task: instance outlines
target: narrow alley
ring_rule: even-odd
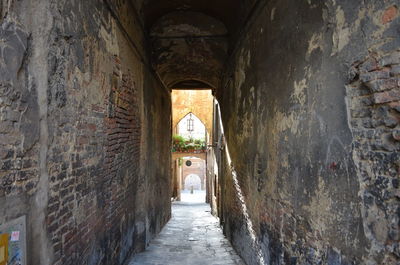
[[[217,218],[211,215],[210,206],[204,202],[205,198],[205,193],[201,193],[200,196],[193,195],[188,193],[183,194],[182,201],[172,203],[172,218],[163,229],[161,233],[152,241],[146,251],[135,256],[129,265],[180,265],[184,264],[201,265],[244,265],[240,258],[236,253],[229,242],[223,235]]]
[[[399,265],[400,260],[400,0],[21,0],[0,0],[0,265],[229,265]],[[196,196],[201,194],[201,203],[194,203]]]

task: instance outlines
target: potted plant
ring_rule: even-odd
[[[183,137],[179,135],[173,135],[172,140],[173,142],[172,146],[173,144],[173,152],[180,152],[182,151],[182,147],[184,146],[185,141],[184,137]]]
[[[193,153],[195,149],[195,144],[193,143],[189,143],[185,146],[187,146],[187,151],[191,153]]]

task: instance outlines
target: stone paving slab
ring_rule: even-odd
[[[210,208],[208,204],[200,203],[174,202],[172,206],[172,218],[162,231],[150,244],[146,251],[135,255],[129,263],[129,265],[246,265],[236,253],[229,242],[224,236],[216,218],[210,214]]]

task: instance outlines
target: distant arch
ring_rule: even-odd
[[[172,114],[173,122],[172,127],[175,132],[178,123],[188,115],[191,113],[195,115],[201,122],[206,128],[207,133],[210,135],[212,131],[212,124],[213,102],[213,97],[210,90],[200,90],[196,91],[192,90],[172,90],[172,98],[173,110]]]
[[[174,129],[176,129],[180,122],[186,118],[187,116],[191,114],[197,118],[202,124],[205,128],[205,129],[209,134],[210,132],[207,127],[204,121],[197,115],[192,111],[190,111],[185,114],[181,116],[182,117],[178,119],[173,126]]]
[[[202,126],[206,127],[206,125],[204,121],[200,118],[195,113],[191,111],[188,112],[182,116],[179,120],[177,120],[175,127],[185,118],[189,115],[191,114],[195,116],[196,118],[200,120],[200,122],[204,125]]]
[[[193,186],[193,190],[201,190],[202,185],[201,180],[201,178],[196,174],[190,174],[186,176],[184,182],[184,189],[187,190],[191,190]]]
[[[197,116],[191,112],[190,113],[184,116],[177,124],[175,128],[174,128],[176,133],[188,139],[188,138],[201,139],[206,140],[207,138],[207,134],[209,133],[203,121]],[[188,126],[191,119],[191,121],[192,127],[191,125],[192,130],[190,131],[188,130]]]

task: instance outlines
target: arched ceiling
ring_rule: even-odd
[[[131,0],[141,15],[146,29],[150,37],[152,53],[152,65],[166,85],[171,89],[178,83],[183,90],[182,84],[189,84],[188,88],[192,88],[199,84],[207,84],[215,90],[218,86],[222,71],[228,55],[229,48],[240,30],[256,0]]]
[[[152,47],[152,64],[165,84],[171,88],[175,88],[173,85],[189,83],[188,80],[192,80],[193,86],[193,80],[197,80],[214,88],[218,85],[218,82],[221,75],[224,63],[227,57],[228,46],[227,31],[224,24],[214,18],[198,12],[188,11],[176,11],[165,15],[155,22],[150,32],[150,36]]]
[[[145,0],[142,6],[142,10],[146,27],[152,27],[159,18],[169,13],[176,11],[193,11],[202,13],[215,18],[223,23],[231,34],[242,24],[246,12],[249,6],[255,0],[250,0],[246,1],[242,0]]]

